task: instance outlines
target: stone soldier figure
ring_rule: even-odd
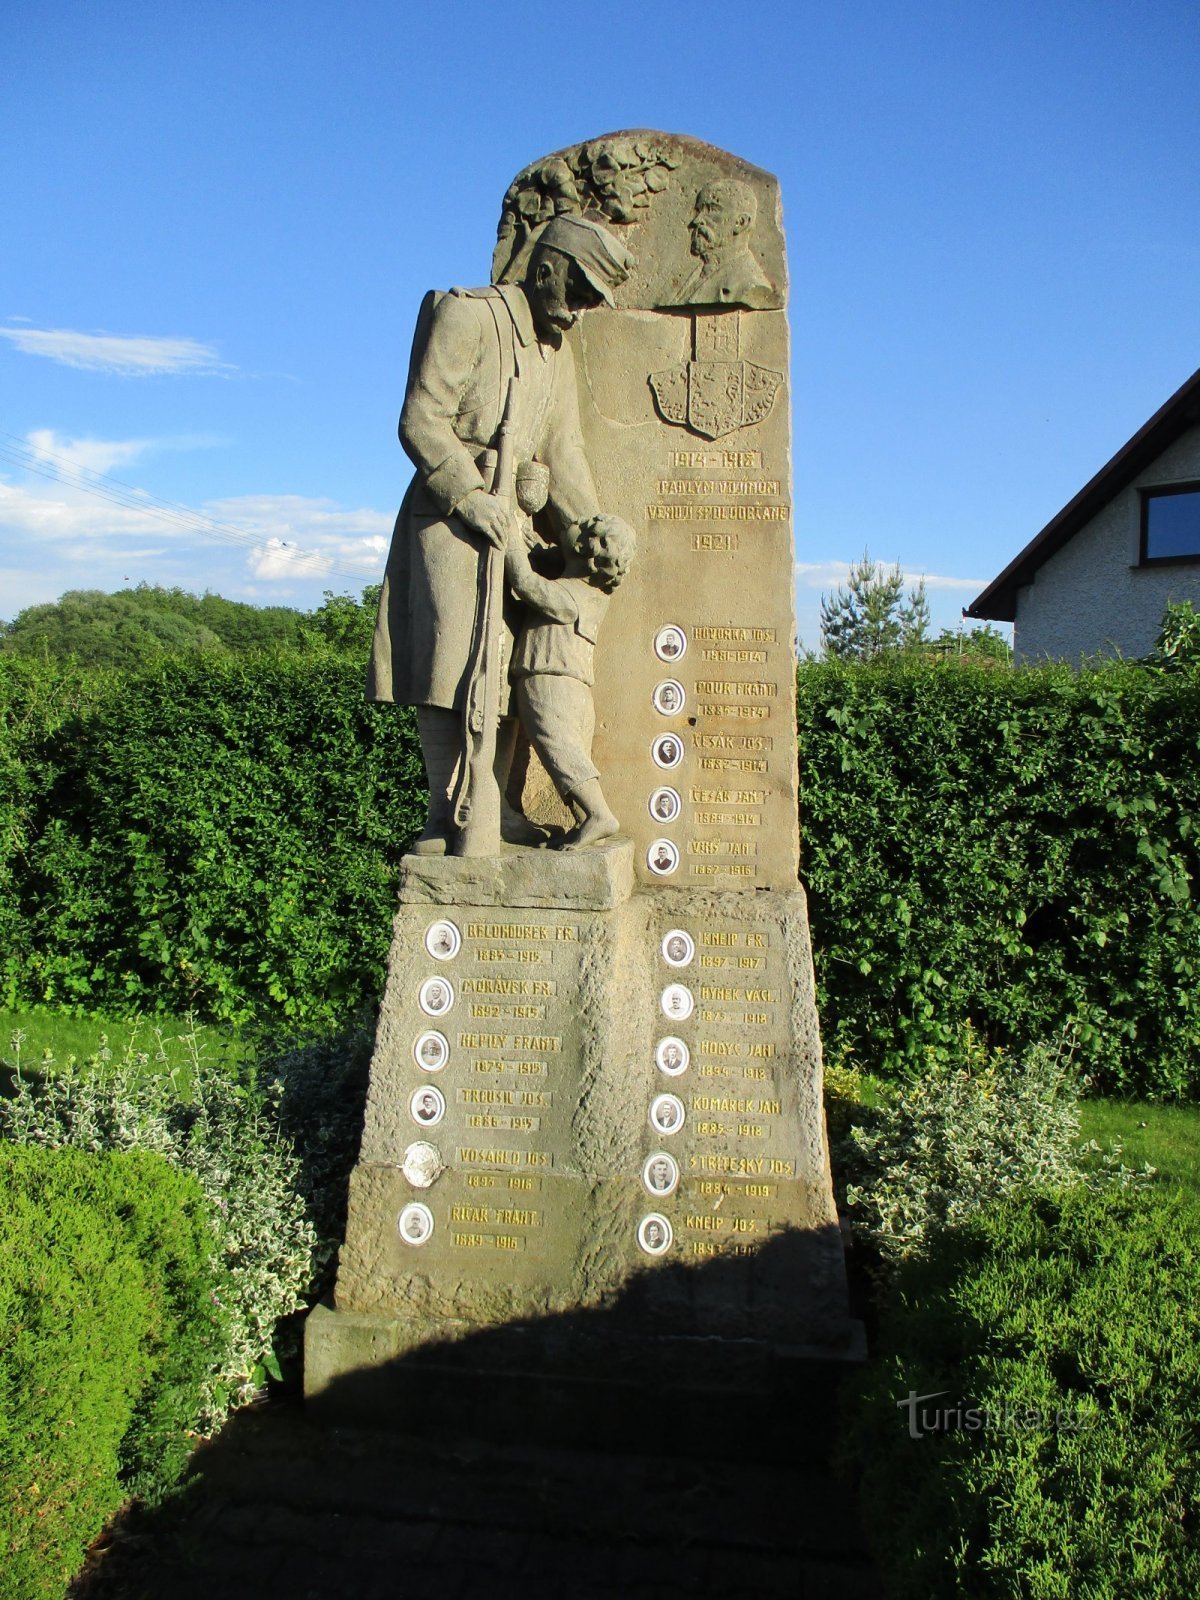
[[[465,756],[463,717],[470,685],[482,577],[488,549],[502,549],[515,516],[508,501],[491,493],[499,431],[511,379],[516,378],[511,425],[516,462],[543,464],[548,514],[555,537],[600,511],[581,437],[573,355],[563,336],[586,307],[612,302],[611,290],[627,277],[633,260],[612,233],[588,219],[566,215],[553,218],[537,238],[523,283],[427,295],[418,324],[399,434],[417,472],[400,509],[385,570],[367,685],[367,699],[415,706],[430,794],[428,821],[413,851],[426,854],[454,853],[457,837],[450,798],[456,770]],[[502,684],[494,779],[503,795],[516,733]],[[506,678],[511,629],[505,623],[502,676]],[[510,840],[521,819],[508,816],[505,831]]]

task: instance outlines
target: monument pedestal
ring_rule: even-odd
[[[514,1408],[578,1418],[635,1413],[648,1396],[727,1395],[768,1410],[799,1357],[840,1361],[859,1353],[847,1306],[842,1243],[832,1197],[821,1094],[821,1065],[804,892],[635,888],[631,844],[621,839],[579,854],[517,851],[483,861],[407,857],[334,1304],[310,1316],[306,1340],[306,1392],[324,1415],[418,1427],[437,1393],[440,1409]]]

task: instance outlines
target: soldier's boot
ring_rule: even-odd
[[[410,853],[417,855],[443,855],[448,853],[456,833],[451,812],[450,797],[462,748],[462,727],[460,714],[443,708],[418,706],[415,711],[429,790],[429,806],[425,828],[410,847]]]

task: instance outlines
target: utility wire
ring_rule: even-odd
[[[263,537],[234,524],[219,520],[106,475],[79,468],[68,459],[49,450],[35,449],[18,437],[0,429],[0,458],[39,476],[124,509],[132,510],[163,523],[206,535],[259,553],[276,555],[312,567],[317,574],[370,579],[378,576],[378,569],[315,563],[318,559],[280,540],[273,549]]]

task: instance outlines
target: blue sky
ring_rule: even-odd
[[[565,7],[508,4],[300,3],[43,0],[7,15],[0,141],[6,229],[0,257],[0,618],[71,588],[154,582],[303,607],[376,578],[409,469],[394,437],[414,316],[425,288],[486,281],[500,198],[514,172],[543,153],[622,126],[690,133],[776,172],[782,183],[790,262],[798,612],[802,638],[816,645],[818,599],[863,551],[928,579],[936,624],[954,624],[962,607],[1200,363],[1200,24],[1193,0],[877,3]],[[77,486],[81,470],[130,486],[101,499]]]

